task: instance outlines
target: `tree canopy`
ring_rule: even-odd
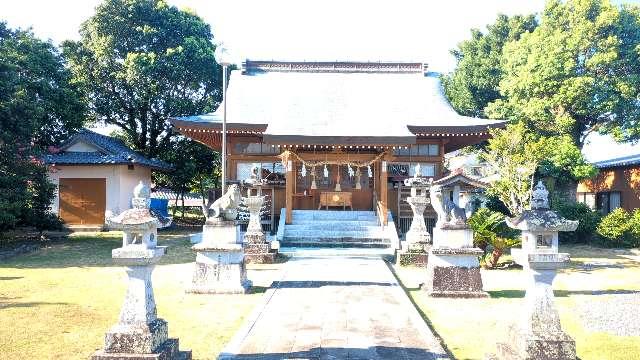
[[[499,85],[501,97],[485,108],[485,113],[494,118],[502,118],[525,122],[530,129],[544,135],[568,135],[579,149],[583,147],[587,135],[595,131],[612,134],[619,142],[640,139],[640,15],[637,7],[618,7],[605,0],[549,0],[541,17],[540,25],[532,32],[523,34],[519,40],[510,42],[504,46],[502,60],[503,76]]]
[[[91,117],[95,120],[119,127],[134,147],[148,156],[155,157],[170,148],[171,126],[167,121],[169,117],[195,114],[213,110],[219,101],[221,89],[221,70],[215,60],[210,26],[197,16],[157,0],[106,0],[98,7],[94,16],[81,25],[81,40],[77,42],[69,41],[63,44],[64,54],[69,60],[75,81],[82,85],[88,95]]]
[[[0,157],[0,230],[20,225],[46,226],[51,217],[46,214],[53,196],[53,187],[47,180],[45,167],[38,158],[41,152],[47,145],[51,145],[63,139],[83,125],[85,118],[85,107],[82,94],[71,79],[71,75],[65,67],[63,59],[52,44],[39,40],[29,31],[8,29],[5,23],[0,22],[0,153],[4,155]]]
[[[499,15],[494,24],[488,26],[485,34],[477,29],[471,29],[471,39],[461,42],[456,49],[451,51],[457,61],[456,70],[451,74],[443,76],[442,80],[445,92],[453,107],[462,115],[484,117],[484,108],[490,103],[500,98],[499,85],[500,81],[503,77],[503,71],[501,67],[503,46],[508,42],[518,40],[524,33],[533,31],[538,24],[532,15],[507,17],[506,15]]]

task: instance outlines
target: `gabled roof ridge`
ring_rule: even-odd
[[[601,168],[605,167],[622,166],[640,164],[640,153],[636,153],[638,154],[627,155],[599,161],[592,163],[597,167]]]
[[[427,72],[428,64],[420,62],[380,61],[307,61],[266,60],[254,60],[246,59],[242,64],[242,73],[269,72],[289,72],[320,73],[364,73],[423,74]]]
[[[172,165],[155,158],[149,158],[142,154],[132,149],[121,140],[110,136],[101,134],[86,128],[85,127],[71,137],[60,146],[61,153],[44,155],[44,159],[46,163],[70,164],[138,164],[162,170],[168,170],[172,168]],[[84,141],[99,149],[99,152],[69,152],[65,150],[80,141]]]

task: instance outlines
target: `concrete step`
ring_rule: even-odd
[[[327,239],[325,240],[312,239],[290,238],[285,238],[280,242],[281,246],[286,247],[318,248],[375,248],[386,249],[391,247],[390,242],[382,242],[375,239],[357,239],[357,241],[346,241],[334,239],[332,240]]]
[[[380,230],[381,228],[376,224],[364,222],[326,222],[323,221],[319,222],[311,222],[302,224],[298,223],[285,226],[285,231],[346,231],[369,232]]]
[[[395,253],[394,249],[388,248],[322,248],[300,247],[281,247],[279,252],[288,256],[297,257],[372,257],[377,258],[390,259],[394,257]]]
[[[371,211],[337,211],[315,210],[293,210],[292,215],[292,219],[293,223],[300,221],[316,220],[349,221],[378,221],[375,212]]]
[[[293,238],[315,238],[319,239],[342,238],[352,238],[356,239],[361,238],[385,238],[385,233],[380,228],[368,229],[364,231],[336,230],[306,230],[302,229],[298,230],[291,230],[285,227],[284,237]]]
[[[308,219],[310,220],[293,220],[292,224],[288,224],[287,226],[297,226],[304,225],[302,226],[324,225],[349,225],[372,226],[378,226],[378,221],[360,220],[314,220]]]

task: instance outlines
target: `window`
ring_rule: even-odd
[[[276,180],[270,178],[272,177],[285,174],[285,170],[283,165],[279,162],[270,163],[260,163],[242,162],[238,162],[236,168],[236,180],[245,180],[250,178],[251,174],[251,169],[254,164],[259,166],[261,170],[262,177],[266,178],[269,180]]]
[[[234,146],[234,153],[239,154],[279,154],[280,152],[277,147],[262,143],[236,143]]]
[[[578,192],[577,195],[577,202],[582,203],[588,206],[590,209],[595,210],[596,208],[596,195],[595,193],[583,192]]]
[[[537,237],[536,246],[539,247],[551,247],[552,245],[552,239],[553,239],[551,235],[544,235],[538,234]]]
[[[389,175],[396,176],[411,176],[411,177],[415,175],[415,167],[418,163],[390,163],[388,170]],[[436,168],[435,164],[429,163],[420,163],[421,169],[421,175],[427,177],[434,177]]]
[[[604,214],[608,214],[609,213],[617,208],[621,207],[621,193],[616,191],[614,192],[605,192],[597,193],[596,200],[597,209]]]
[[[419,145],[411,145],[408,149],[402,148],[394,150],[394,154],[398,156],[439,156],[439,144],[421,144]]]

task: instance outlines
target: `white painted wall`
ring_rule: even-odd
[[[102,178],[106,179],[106,194],[105,219],[118,214],[123,211],[130,208],[130,204],[134,187],[141,181],[149,185],[151,180],[151,169],[135,165],[134,170],[128,170],[127,165],[57,165],[54,170],[49,170],[49,177],[52,183],[59,187],[60,178]],[[57,189],[52,203],[51,210],[54,214],[59,214],[59,193]]]

